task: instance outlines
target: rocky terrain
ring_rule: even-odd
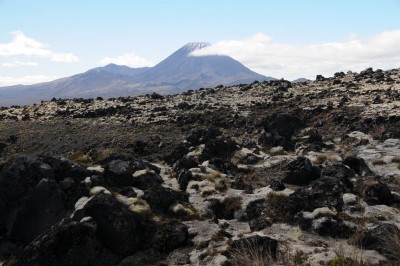
[[[0,114],[0,260],[5,265],[400,265],[400,69],[386,71],[367,69],[359,73],[338,73],[328,79],[318,75],[316,80],[292,83],[283,80],[201,89],[170,96],[155,94],[109,99],[58,99],[22,107],[1,108]]]

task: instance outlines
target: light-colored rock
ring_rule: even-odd
[[[96,187],[91,188],[90,192],[90,196],[93,196],[97,194],[104,193],[102,194],[107,194],[111,195],[111,192],[105,188],[100,186],[96,186]]]

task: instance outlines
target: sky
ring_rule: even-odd
[[[302,0],[242,0],[120,0],[116,1],[90,0],[70,0],[66,1],[44,0],[0,0],[0,86],[38,83],[72,75],[111,63],[134,67],[153,66],[188,42],[210,42],[212,46],[195,52],[193,57],[214,54],[231,56],[249,68],[263,75],[292,80],[300,77],[313,78],[318,74],[330,76],[339,71],[360,71],[368,67],[387,69],[400,67],[400,0]]]

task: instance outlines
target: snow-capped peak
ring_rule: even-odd
[[[207,42],[191,42],[182,47],[185,51],[189,53],[194,51],[197,50],[210,46],[211,44]]]

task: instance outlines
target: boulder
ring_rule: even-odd
[[[200,161],[210,160],[211,159],[216,157],[219,158],[230,158],[235,150],[237,150],[237,146],[236,142],[232,139],[228,138],[225,138],[221,136],[219,136],[216,138],[208,140],[205,144],[204,150],[200,156]]]
[[[343,164],[349,167],[358,175],[363,176],[368,175],[372,175],[373,173],[362,158],[349,156],[350,157],[347,157],[343,160]]]
[[[163,181],[162,177],[155,173],[155,172],[147,170],[139,170],[134,173],[131,177],[131,185],[138,188],[142,190],[150,189],[151,187],[159,185],[163,183]]]
[[[185,144],[181,144],[176,147],[168,154],[164,158],[167,163],[171,165],[172,165],[177,161],[187,154],[189,151],[188,146],[187,148]]]
[[[343,205],[342,194],[351,192],[351,190],[346,183],[339,179],[332,177],[321,177],[311,183],[311,189],[307,192],[306,192],[308,200],[307,199],[308,206],[307,210],[310,210],[323,207],[332,207],[338,210],[342,208]]]
[[[169,208],[176,203],[188,203],[188,195],[181,191],[175,190],[171,188],[158,185],[159,186],[154,186],[145,191],[143,199],[147,201],[153,211],[160,212],[164,213],[169,212]]]
[[[66,212],[64,201],[64,195],[60,187],[54,180],[42,179],[37,185],[24,195],[24,196],[19,202],[18,206],[11,210],[12,214],[8,220],[9,233],[12,237],[20,240],[24,243],[28,243],[57,223],[65,216]]]
[[[0,156],[2,154],[4,150],[7,146],[7,144],[3,142],[0,141]]]
[[[319,170],[317,167],[313,166],[311,162],[308,158],[304,157],[298,157],[297,159],[288,163],[286,167],[286,173],[282,180],[283,183],[291,184],[296,185],[306,185],[320,176]]]
[[[329,165],[322,169],[321,173],[321,177],[332,177],[337,179],[344,184],[347,188],[351,190],[353,188],[353,184],[349,179],[355,176],[354,172],[349,168],[345,165],[340,163],[334,163],[336,164]]]
[[[96,256],[97,241],[95,235],[96,226],[95,223],[82,223],[72,222],[55,226],[48,232],[42,235],[26,247],[17,261],[17,265],[88,265],[94,264]]]
[[[239,197],[228,197],[220,201],[220,200],[216,199],[211,199],[210,201],[209,208],[218,220],[219,219],[223,219],[230,220],[235,218],[234,216],[236,211],[240,210],[242,206],[242,199]]]
[[[395,199],[391,192],[389,187],[385,184],[379,181],[375,181],[371,182],[366,182],[361,185],[359,189],[359,192],[364,196],[364,200],[367,204],[372,205],[379,205],[381,204],[390,205],[395,202]]]
[[[106,164],[105,169],[105,174],[106,178],[110,181],[110,183],[118,187],[131,186],[133,186],[133,180],[132,175],[135,171],[130,162],[117,159],[118,160],[113,160]]]
[[[188,227],[182,223],[178,221],[174,220],[167,220],[160,223],[155,224],[153,228],[155,231],[151,238],[152,238],[151,242],[150,247],[158,251],[163,252],[168,252],[181,246],[187,242],[188,238]]]
[[[260,217],[250,221],[249,224],[249,228],[250,226],[251,231],[259,231],[271,226],[272,224],[271,218],[263,216],[261,217]]]
[[[284,184],[280,181],[275,180],[270,184],[270,188],[274,190],[275,191],[282,191],[286,188]]]
[[[187,140],[191,145],[196,146],[201,145],[199,144],[204,144],[211,139],[214,139],[222,135],[222,134],[218,128],[214,127],[209,127],[207,130],[203,129],[198,129],[193,131],[188,135]]]
[[[93,173],[92,172],[62,156],[53,156],[49,157],[45,157],[44,160],[47,163],[51,166],[54,172],[54,175],[57,180],[61,180],[67,177],[78,178],[84,178],[91,175]]]
[[[393,224],[383,223],[370,230],[367,230],[361,233],[357,234],[354,238],[350,240],[350,243],[358,246],[363,249],[369,249],[376,250],[390,260],[390,261],[398,263],[400,259],[398,253],[398,248],[400,236],[400,229],[395,225]]]
[[[265,146],[270,147],[282,146],[287,150],[293,150],[294,146],[292,139],[292,137],[302,129],[305,128],[305,123],[298,117],[294,115],[288,114],[278,114],[274,113],[274,114],[263,119],[262,124],[265,131],[258,141]]]
[[[212,157],[209,161],[210,165],[211,165],[217,170],[228,175],[232,175],[233,176],[237,175],[238,171],[238,167],[228,159]]]
[[[188,169],[197,167],[198,165],[197,161],[192,157],[185,156],[183,157],[177,161],[175,163],[173,167],[174,171],[178,171],[184,169],[188,170]]]
[[[177,181],[182,191],[186,191],[187,187],[187,186],[191,180],[195,180],[197,181],[200,179],[197,177],[193,176],[192,172],[191,172],[187,170],[183,170],[179,172],[177,177]]]
[[[145,230],[143,230],[142,217],[130,210],[127,206],[113,198],[111,195],[105,194],[97,194],[87,202],[83,208],[84,216],[89,216],[93,218],[97,225],[96,234],[97,237],[102,244],[117,254],[128,255],[133,253],[142,248],[144,239]]]
[[[324,207],[333,208],[337,210],[341,210],[343,206],[342,194],[350,192],[350,189],[339,179],[332,177],[323,177],[314,181],[307,187],[303,187],[297,190],[289,196],[270,194],[267,199],[267,204],[259,206],[258,212],[261,212],[271,218],[275,222],[281,222],[296,223],[294,218],[296,214],[302,211],[312,211],[315,209]]]
[[[7,202],[14,201],[21,197],[30,187],[34,187],[41,179],[54,179],[54,173],[50,165],[44,163],[38,158],[34,156],[28,155],[18,155],[4,166],[0,173],[0,191],[3,199]]]

